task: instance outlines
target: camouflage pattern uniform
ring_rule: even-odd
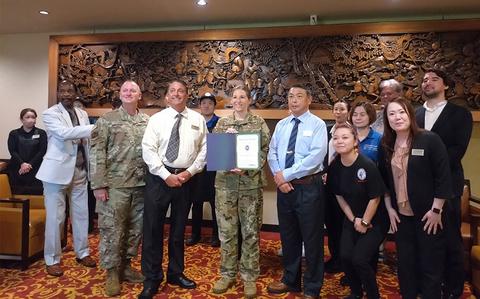
[[[225,132],[229,127],[241,132],[261,132],[260,170],[246,170],[242,176],[226,171],[218,171],[215,182],[216,194],[216,211],[219,230],[219,238],[221,242],[221,262],[220,273],[223,278],[236,279],[238,264],[238,229],[240,225],[242,237],[241,257],[239,271],[243,281],[254,281],[258,278],[260,270],[259,261],[259,233],[262,222],[263,204],[263,188],[267,182],[263,169],[266,159],[270,135],[267,125],[261,117],[248,113],[244,120],[235,120],[233,115],[220,119],[214,130],[215,134]]]
[[[122,107],[110,112],[98,119],[92,132],[90,155],[91,185],[92,189],[108,188],[108,201],[97,201],[96,211],[99,217],[98,221],[100,232],[100,266],[106,270],[121,266],[122,262],[128,261],[137,254],[142,232],[144,199],[143,195],[145,182],[146,166],[142,158],[142,151],[141,142],[149,118],[146,114],[138,112],[135,116],[130,116]]]

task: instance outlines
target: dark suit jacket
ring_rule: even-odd
[[[409,155],[407,167],[407,190],[410,203],[415,216],[422,218],[427,211],[431,209],[434,198],[447,199],[452,198],[451,178],[447,152],[445,147],[439,136],[431,132],[422,130],[413,140],[412,149]],[[379,151],[379,167],[384,178],[391,197],[392,206],[398,210],[391,165],[390,161],[386,161],[383,149]]]
[[[452,176],[452,185],[454,197],[460,197],[463,191],[464,181],[464,174],[461,161],[467,149],[471,137],[473,124],[472,115],[468,110],[460,106],[447,102],[447,103],[431,130],[440,136],[447,149]],[[416,120],[420,128],[424,128],[425,120],[425,108],[422,106],[416,110]]]

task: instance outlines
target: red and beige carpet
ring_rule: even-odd
[[[64,252],[62,263],[65,272],[64,276],[57,278],[51,277],[46,274],[43,259],[33,263],[26,271],[22,271],[15,267],[0,268],[0,298],[105,298],[103,286],[106,272],[99,268],[93,269],[83,267],[76,263],[74,254],[71,248],[71,239],[69,239],[70,244]],[[243,286],[239,278],[234,288],[222,295],[216,295],[211,292],[214,283],[218,277],[220,254],[218,248],[212,248],[205,242],[192,247],[186,247],[185,274],[196,281],[198,286],[195,290],[185,290],[163,283],[156,298],[243,298]],[[261,232],[261,274],[257,282],[259,293],[258,298],[301,298],[302,293],[295,293],[283,295],[269,295],[266,290],[267,285],[274,280],[280,279],[282,273],[281,258],[276,255],[280,245],[278,233],[271,233]],[[382,298],[400,298],[398,291],[398,281],[393,267],[384,263],[379,263],[377,279]],[[343,298],[349,294],[348,287],[341,286],[339,281],[342,274],[326,274],[323,287],[321,292],[322,298]],[[142,284],[123,283],[120,298],[136,298],[141,291]],[[90,238],[91,254],[98,262],[98,234],[91,234]],[[471,294],[470,287],[466,282],[464,298],[474,298]],[[134,267],[140,270],[140,257],[134,261]],[[164,257],[164,270],[166,265]]]

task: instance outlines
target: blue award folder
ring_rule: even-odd
[[[210,171],[223,170],[228,171],[235,168],[246,170],[251,169],[258,169],[260,160],[260,132],[247,133],[243,132],[241,133],[217,133],[207,134],[207,170]]]
[[[224,133],[214,133],[212,134],[207,134],[207,171],[230,170],[236,167],[236,134]]]

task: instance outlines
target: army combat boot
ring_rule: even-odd
[[[256,282],[254,281],[245,281],[244,284],[244,294],[245,298],[251,299],[252,298],[256,298],[257,293]]]
[[[226,277],[221,277],[220,279],[216,281],[213,287],[213,293],[217,294],[221,294],[224,293],[231,287],[235,284],[235,279],[230,278]]]
[[[144,276],[138,271],[134,270],[131,266],[130,261],[129,261],[124,264],[123,263],[121,269],[122,269],[120,277],[121,281],[125,281],[135,283],[140,283],[144,281]]]
[[[107,276],[105,286],[105,292],[107,296],[111,297],[119,295],[121,292],[121,288],[119,278],[119,273],[117,268],[107,269]]]

